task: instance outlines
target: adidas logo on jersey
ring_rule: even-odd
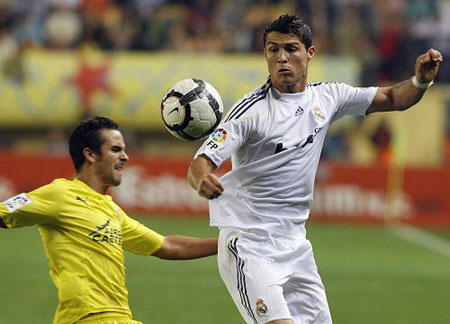
[[[304,110],[300,105],[296,110],[294,114],[294,116],[298,116],[302,114],[304,111]]]

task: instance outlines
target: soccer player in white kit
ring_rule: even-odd
[[[314,180],[325,136],[330,123],[346,115],[366,115],[370,113],[385,111],[405,110],[419,101],[436,76],[442,56],[437,50],[431,49],[417,58],[414,77],[390,87],[354,87],[340,83],[307,83],[308,64],[313,58],[316,50],[312,43],[311,30],[299,17],[288,15],[283,15],[266,27],[264,34],[264,53],[270,76],[263,85],[246,95],[230,109],[217,129],[201,146],[190,166],[188,174],[189,183],[202,196],[210,200],[210,225],[220,227],[218,261],[219,273],[246,323],[276,323],[327,324],[332,322],[324,288],[316,266],[310,242],[306,238],[305,223],[308,218],[313,195]],[[232,160],[232,170],[219,179],[213,172],[230,156]]]

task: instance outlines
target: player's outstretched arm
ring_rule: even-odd
[[[205,155],[200,155],[192,161],[190,166],[188,170],[188,181],[192,188],[193,188],[197,191],[199,195],[208,199],[214,199],[221,195],[224,190],[224,188],[220,180],[213,172],[216,168],[215,164]]]
[[[438,72],[440,63],[443,61],[443,57],[441,53],[434,49],[429,49],[428,51],[417,58],[415,66],[415,75],[411,78],[407,80],[389,87],[380,87],[377,92],[373,101],[367,112],[367,113],[391,111],[402,111],[408,109],[419,101],[422,97],[426,90],[432,83]]]
[[[217,254],[217,238],[199,238],[184,236],[178,236],[172,235],[165,237],[162,247],[154,253],[152,255],[162,259],[175,260],[181,260],[194,259]]]

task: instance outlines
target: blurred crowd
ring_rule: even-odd
[[[437,48],[444,54],[444,58],[450,58],[450,0],[214,0],[0,0],[0,59],[3,63],[1,72],[17,79],[22,79],[21,64],[16,64],[26,50],[32,48],[44,48],[54,50],[74,50],[86,45],[106,51],[164,51],[214,53],[254,53],[262,51],[262,37],[265,26],[283,13],[297,13],[312,27],[314,44],[318,54],[352,56],[360,62],[362,68],[361,85],[383,84],[405,79],[411,76],[416,57],[430,47]],[[332,132],[325,143],[323,158],[342,160],[359,160],[352,156],[352,135],[362,128],[362,121],[354,121],[354,125],[344,131]],[[360,138],[371,144],[372,162],[386,164],[389,159],[391,137],[389,125],[383,121]],[[66,152],[66,132],[59,130],[50,130],[45,141],[50,152]],[[18,134],[28,138],[22,142],[31,147],[38,146],[23,133],[1,132],[0,147],[12,147],[21,142]],[[450,82],[450,64],[442,64],[437,81]],[[447,149],[450,162],[450,134]],[[138,143],[134,146],[142,148],[146,144]],[[145,141],[145,136],[139,136],[146,143],[155,141]],[[175,147],[175,145],[163,145],[163,147]],[[360,142],[353,146],[362,147]]]
[[[128,51],[158,51],[162,50],[204,52],[259,52],[262,48],[262,32],[269,22],[284,13],[297,13],[309,23],[313,30],[315,46],[320,54],[352,55],[359,59],[363,67],[362,84],[370,84],[401,79],[409,76],[417,54],[432,46],[441,50],[445,55],[450,56],[450,1],[443,0],[243,0],[43,0],[0,0],[0,51],[3,56],[16,52],[28,47],[43,47],[53,49],[74,49],[88,42],[103,50]],[[450,81],[450,70],[443,67],[438,79]]]

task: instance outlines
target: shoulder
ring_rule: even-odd
[[[308,90],[319,93],[320,94],[335,94],[340,91],[351,86],[348,85],[343,83],[337,82],[318,82],[316,83],[308,83],[307,86]]]
[[[307,85],[308,89],[318,96],[328,100],[336,103],[348,100],[350,100],[354,97],[361,92],[366,88],[356,87],[344,83],[338,82],[320,82],[318,83],[310,83]]]
[[[267,105],[266,103],[267,95],[271,87],[270,79],[268,79],[263,85],[257,88],[245,95],[233,105],[226,115],[223,120],[224,122],[228,122],[233,120],[237,120],[257,115],[262,111],[267,110]]]
[[[31,194],[43,196],[43,195],[51,197],[59,197],[71,187],[72,185],[70,180],[61,178],[59,178],[54,180],[50,183],[36,189],[29,193]]]
[[[366,89],[372,89],[376,87],[367,87],[353,86],[345,83],[337,82],[319,82],[317,83],[308,83],[307,86],[309,90],[314,91],[320,93],[326,93],[338,95],[347,94],[356,91],[363,91]]]
[[[48,185],[52,186],[57,189],[59,188],[60,189],[66,188],[74,186],[74,182],[75,181],[64,178],[59,178],[55,179]]]

